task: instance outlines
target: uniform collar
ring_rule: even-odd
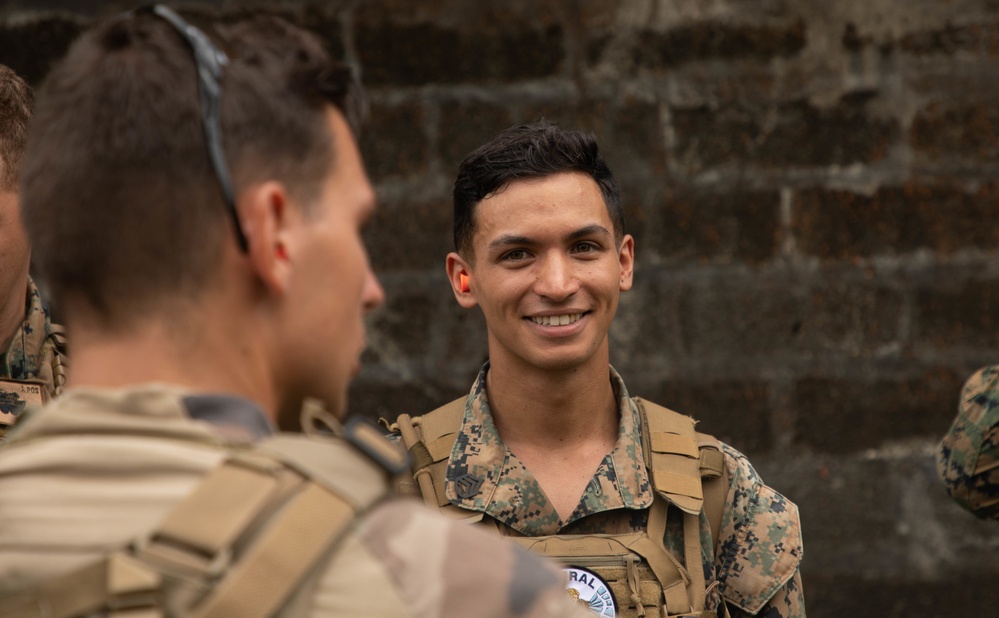
[[[640,415],[619,374],[609,366],[609,377],[617,397],[620,416],[618,438],[614,448],[604,459],[585,490],[579,505],[568,521],[562,521],[532,474],[502,442],[495,427],[486,392],[486,377],[489,367],[488,361],[481,370],[467,398],[463,421],[450,457],[446,475],[446,494],[451,503],[462,508],[481,512],[526,535],[533,536],[556,533],[563,527],[592,514],[617,508],[644,509],[653,503],[653,494],[643,457]]]
[[[44,343],[51,330],[49,311],[32,279],[29,276],[26,299],[25,318],[20,327],[15,333],[7,349],[0,356],[0,377],[8,377],[14,379],[30,379],[36,375]]]
[[[134,435],[151,435],[224,445],[250,443],[273,433],[274,428],[260,407],[250,400],[230,395],[195,393],[178,386],[162,384],[145,384],[119,389],[77,387],[69,390],[52,402],[20,419],[9,437],[11,442],[55,434],[101,434],[109,431]]]

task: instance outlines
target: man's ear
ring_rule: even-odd
[[[475,283],[471,267],[458,253],[452,252],[446,256],[446,271],[456,299],[463,308],[472,308],[478,304],[475,295]]]
[[[240,194],[238,207],[248,242],[247,258],[252,269],[264,286],[273,293],[281,295],[287,290],[291,277],[294,254],[291,241],[290,226],[298,214],[296,209],[291,205],[287,191],[282,182],[270,181],[252,186]]]
[[[629,233],[624,236],[618,251],[621,270],[620,290],[625,291],[630,290],[633,284],[634,266],[634,239]]]

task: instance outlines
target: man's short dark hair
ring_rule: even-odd
[[[23,168],[22,216],[33,247],[34,256],[55,302],[70,314],[77,308],[98,326],[112,330],[124,328],[131,319],[162,308],[167,301],[193,299],[218,277],[217,263],[225,242],[235,242],[222,194],[208,156],[194,59],[187,43],[167,21],[147,12],[115,16],[97,23],[79,38],[42,84]],[[215,28],[212,37],[231,56],[221,83],[221,135],[236,194],[254,181],[277,180],[306,208],[317,197],[333,163],[334,151],[327,113],[330,103],[340,109],[355,129],[364,112],[363,93],[347,68],[332,60],[316,37],[278,18],[257,16]]]
[[[519,179],[545,177],[564,172],[579,172],[590,176],[598,185],[613,223],[616,242],[620,242],[624,235],[624,217],[618,184],[600,152],[594,136],[590,133],[561,128],[548,121],[542,120],[534,123],[511,127],[466,156],[460,165],[454,187],[453,200],[453,239],[456,250],[468,259],[473,258],[471,249],[475,226],[475,210],[480,201],[490,194],[501,190],[511,182]]]
[[[13,190],[17,187],[22,156],[27,138],[29,121],[31,117],[33,101],[32,91],[28,84],[11,69],[4,65],[0,65],[0,189]]]

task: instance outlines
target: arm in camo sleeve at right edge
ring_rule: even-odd
[[[958,415],[939,446],[937,465],[938,472],[952,498],[980,518],[999,519],[999,366],[990,366],[979,370],[964,385],[959,402]]]
[[[718,585],[733,618],[805,618],[805,604],[799,567],[803,556],[802,534],[798,509],[795,504],[765,484],[745,456],[731,446],[723,444],[730,483],[715,562]]]

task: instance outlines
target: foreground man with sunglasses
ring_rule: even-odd
[[[363,314],[383,302],[383,291],[371,270],[360,232],[376,205],[353,135],[363,107],[349,73],[331,61],[315,38],[272,17],[244,21],[217,32],[230,55],[174,12],[158,8],[100,22],[82,36],[42,86],[24,167],[23,215],[38,261],[74,335],[75,367],[66,391],[55,403],[22,415],[0,453],[0,611],[3,617],[104,614],[200,616],[571,616],[580,610],[566,597],[558,570],[528,553],[389,493],[389,477],[405,468],[404,457],[368,424],[341,422],[349,378],[357,372],[364,341]],[[276,433],[277,427],[309,434]]]
[[[694,430],[693,419],[630,395],[621,376],[609,364],[609,333],[621,292],[631,289],[634,269],[634,240],[625,230],[618,185],[591,135],[542,122],[510,128],[465,157],[454,185],[454,241],[456,249],[445,260],[454,296],[463,308],[482,310],[487,328],[489,361],[482,367],[468,395],[415,419],[401,414],[396,426],[413,457],[413,476],[426,502],[453,517],[480,523],[526,547],[563,562],[570,576],[570,592],[599,616],[651,616],[804,618],[805,610],[798,566],[803,556],[797,506],[764,484],[742,453]]]

